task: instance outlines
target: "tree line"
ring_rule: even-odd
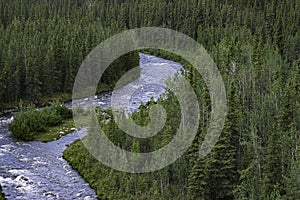
[[[130,28],[149,26],[157,26],[171,28],[187,34],[210,50],[225,37],[230,37],[241,42],[244,36],[247,42],[255,37],[257,45],[269,43],[272,48],[276,48],[282,57],[289,63],[298,60],[300,47],[299,22],[299,5],[293,1],[289,2],[273,0],[268,2],[243,0],[238,2],[230,1],[218,1],[196,0],[180,1],[170,0],[161,2],[157,1],[125,0],[127,1],[67,0],[62,1],[54,0],[14,0],[10,1],[0,0],[0,27],[1,39],[0,44],[1,48],[0,53],[1,62],[0,67],[1,74],[0,81],[0,103],[16,102],[20,99],[27,99],[32,102],[38,101],[44,96],[51,96],[61,93],[70,93],[72,89],[74,78],[80,65],[89,52],[98,44],[105,39],[114,34]],[[107,84],[116,78],[113,74],[126,69],[127,64],[120,65],[102,80]],[[127,63],[126,60],[119,63]]]
[[[14,0],[9,2],[5,1],[0,1],[0,32],[1,36],[0,65],[0,107],[5,107],[6,103],[17,102],[21,99],[37,104],[43,100],[43,98],[72,92],[74,80],[77,72],[82,62],[91,50],[107,37],[124,29],[120,26],[116,27],[105,27],[101,19],[91,16],[88,4],[83,1],[24,1]],[[138,57],[137,52],[132,52],[116,60],[105,73],[99,85],[99,89],[106,90],[112,87],[115,80],[132,66],[138,66]]]

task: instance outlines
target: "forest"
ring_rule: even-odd
[[[240,0],[236,1],[228,0],[75,0],[0,0],[0,87],[0,109],[5,109],[21,100],[37,104],[42,103],[44,99],[71,93],[75,76],[83,60],[93,48],[106,38],[126,30],[139,27],[163,27],[172,29],[186,34],[204,46],[215,62],[222,75],[226,88],[228,103],[228,113],[220,139],[210,154],[203,158],[199,158],[199,148],[205,136],[211,109],[209,93],[202,78],[190,63],[175,55],[157,50],[145,50],[155,55],[182,63],[188,71],[187,77],[196,93],[200,110],[200,125],[194,142],[181,158],[169,166],[159,171],[142,174],[131,174],[110,169],[96,160],[84,147],[80,140],[67,147],[64,157],[96,191],[99,199],[185,199],[218,200],[240,199],[297,200],[300,196],[300,23],[300,2],[292,0]],[[167,91],[166,97],[141,106],[139,112],[133,113],[132,117],[138,125],[146,125],[149,121],[149,109],[156,104],[162,104],[168,112],[168,120],[161,132],[156,136],[145,140],[132,138],[121,131],[114,122],[110,110],[104,111],[111,120],[107,123],[102,123],[104,117],[99,114],[99,120],[108,137],[122,148],[136,152],[147,152],[160,148],[170,142],[178,127],[179,106],[175,96]],[[99,84],[99,91],[111,89],[120,76],[132,67],[136,67],[139,60],[135,51],[116,61],[109,69]]]

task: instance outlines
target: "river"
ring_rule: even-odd
[[[81,199],[86,200],[97,199],[95,192],[76,171],[71,168],[67,162],[62,157],[63,152],[66,148],[68,144],[70,144],[86,133],[86,129],[82,129],[71,133],[53,142],[44,143],[36,141],[28,142],[24,142],[16,141],[11,138],[11,133],[8,129],[8,124],[12,121],[12,116],[0,117],[0,184],[7,200],[14,200],[18,199],[27,200],[56,199],[64,200]],[[148,102],[153,96],[155,100],[164,92],[165,88],[164,82],[168,76],[172,76],[183,67],[178,63],[160,58],[150,55],[140,53],[140,60],[141,74],[138,80],[132,82],[116,90],[112,93],[110,92],[95,96],[94,105],[106,108],[111,107],[111,94],[119,96],[119,105],[129,111],[137,110],[141,102]],[[128,96],[128,90],[134,90],[133,95]]]

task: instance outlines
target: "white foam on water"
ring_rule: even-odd
[[[33,166],[37,165],[41,166],[39,165],[46,165],[46,166],[50,164],[48,162],[40,161],[42,160],[37,160],[32,163]]]
[[[28,162],[30,159],[25,157],[25,158],[20,159],[20,161],[24,162]]]
[[[16,148],[14,146],[9,144],[4,144],[6,145],[1,145],[0,147],[0,151],[5,152],[9,152],[12,150],[10,149]]]
[[[8,172],[14,175],[19,174],[29,174],[27,175],[31,174],[31,172],[27,170],[23,169],[9,169]]]
[[[12,186],[12,185],[18,190],[21,192],[28,193],[32,191],[34,191],[33,182],[27,177],[23,175],[18,175],[15,179],[11,178],[5,178],[1,176],[0,177],[0,182],[2,186]],[[24,171],[26,170],[8,170],[11,172],[17,172]]]

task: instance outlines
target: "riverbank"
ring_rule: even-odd
[[[135,174],[118,171],[103,164],[92,155],[86,148],[86,140],[89,140],[89,134],[81,140],[78,140],[68,146],[63,153],[63,158],[69,163],[71,167],[79,173],[84,179],[96,192],[98,199],[139,199],[143,200],[154,199],[172,199],[176,200],[187,199],[186,193],[183,190],[182,186],[175,181],[167,185],[162,181],[166,181],[164,175],[165,174],[171,173],[175,174],[175,169],[177,164],[184,161],[186,158],[179,159],[178,163],[173,164],[163,170],[150,173]],[[145,141],[130,137],[120,130],[113,120],[110,120],[113,118],[112,113],[106,113],[106,120],[102,120],[103,115],[99,115],[98,119],[102,129],[109,138],[113,144],[118,144],[123,149],[139,152],[153,151],[162,144],[162,141],[167,143],[170,142],[169,137],[176,132],[176,124],[180,121],[167,122],[167,128],[162,130],[158,135],[153,137],[150,141]],[[144,106],[140,106],[140,112],[134,113],[131,117],[143,126],[149,122],[149,112],[152,106],[157,104],[154,102],[148,104],[148,107]],[[171,101],[164,101],[160,100],[159,105],[169,105]],[[176,114],[179,112],[177,104],[177,109],[173,110]],[[122,158],[123,159],[127,159],[126,157]]]
[[[0,157],[1,161],[0,174],[0,184],[7,200],[13,200],[20,199],[29,200],[52,199],[85,199],[96,200],[95,191],[90,188],[86,181],[81,178],[78,173],[71,168],[67,161],[62,158],[62,154],[66,147],[84,135],[85,131],[84,129],[80,129],[51,142],[44,143],[37,141],[25,142],[17,141],[12,138],[4,118],[3,122],[0,129]]]
[[[35,106],[40,108],[49,106],[53,103],[52,102],[60,101],[59,102],[67,103],[72,101],[72,94],[70,93],[60,93],[62,94],[58,94],[51,96],[44,97],[39,100],[39,102],[37,102],[36,101]],[[0,101],[0,117],[15,113],[16,112],[18,112],[20,103],[20,101],[14,101],[16,102],[6,103],[1,103]],[[101,84],[97,89],[96,93],[100,95],[107,92],[111,91],[114,87],[113,85]],[[28,100],[21,100],[23,106],[26,107],[27,107],[33,104],[34,103]]]
[[[77,130],[76,126],[75,128],[73,117],[72,119],[68,119],[63,121],[62,124],[57,126],[51,127],[48,128],[47,131],[34,135],[33,139],[34,141],[49,142],[60,139],[62,137],[68,134]]]

